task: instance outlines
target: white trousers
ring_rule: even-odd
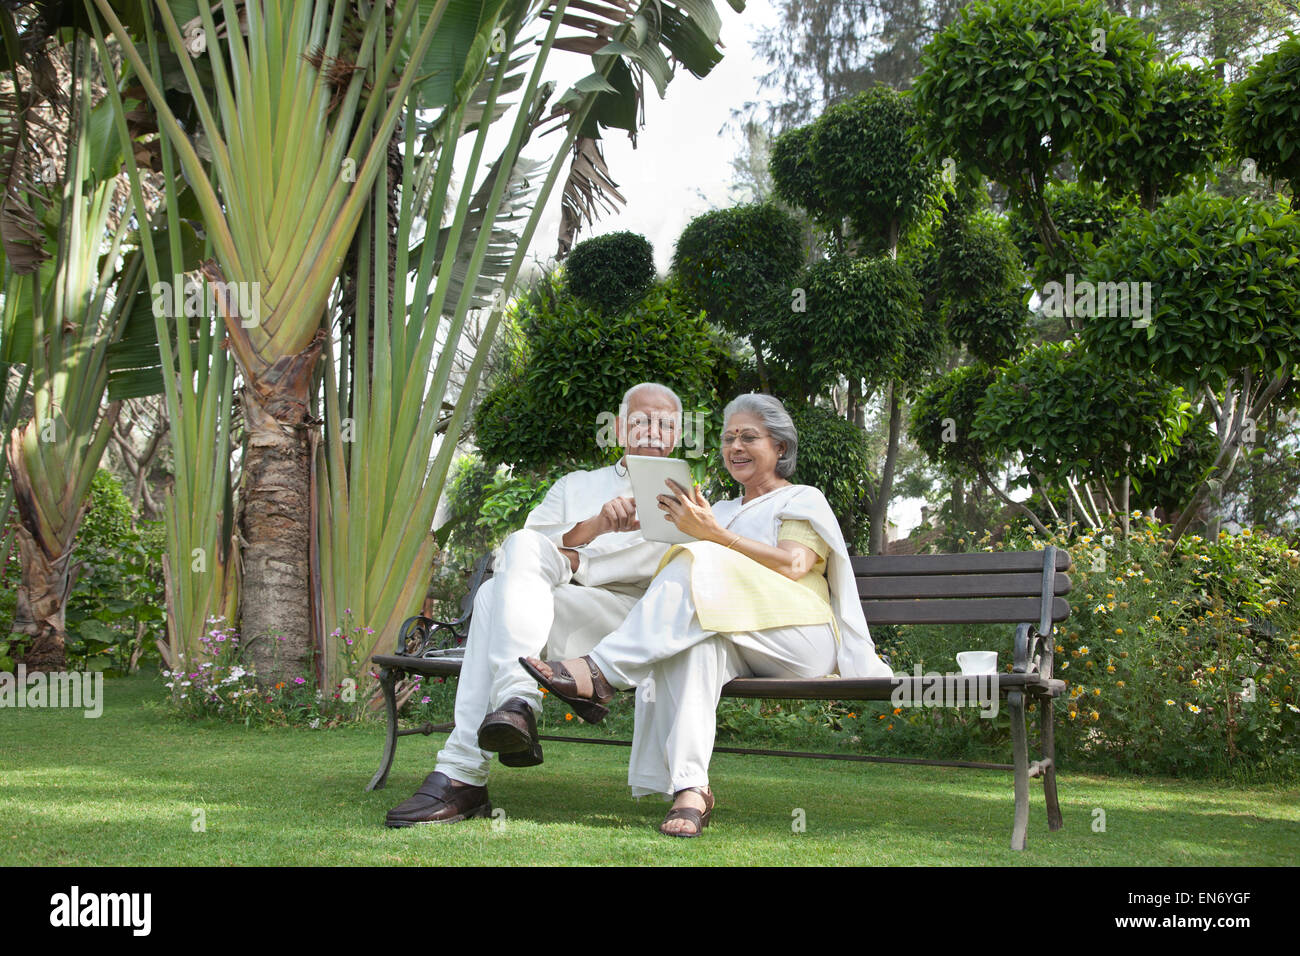
[[[437,758],[436,770],[464,783],[485,786],[493,753],[479,749],[476,734],[485,716],[515,696],[528,701],[537,712],[541,710],[541,695],[535,680],[527,675],[517,660],[522,656],[545,656],[562,659],[585,655],[604,635],[615,629],[638,600],[640,590],[629,587],[625,591],[571,584],[571,565],[553,542],[538,532],[524,529],[510,534],[505,540],[492,577],[478,589],[455,699],[455,727]]]
[[[613,633],[600,642],[589,655],[613,686],[625,689],[637,686],[634,736],[628,778],[634,797],[658,793],[667,797],[687,787],[708,786],[708,768],[716,732],[716,711],[724,684],[739,676],[810,678],[831,674],[836,666],[836,640],[830,624],[774,628],[751,632],[707,632],[700,626],[690,587],[691,557],[683,552],[655,577],[646,593]]]

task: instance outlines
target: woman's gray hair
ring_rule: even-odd
[[[791,418],[781,402],[772,396],[758,393],[748,393],[736,397],[725,408],[723,414],[724,430],[727,421],[737,412],[758,416],[772,438],[785,446],[785,450],[778,460],[776,467],[776,475],[787,480],[795,471],[798,441],[797,431]]]

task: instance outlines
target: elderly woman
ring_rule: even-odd
[[[737,398],[725,408],[722,453],[727,470],[743,488],[743,496],[710,506],[698,487],[659,496],[658,505],[676,526],[697,540],[669,550],[648,590],[621,625],[583,658],[558,663],[520,658],[525,668],[544,686],[591,723],[603,719],[615,690],[638,687],[629,779],[634,794],[670,794],[675,804],[660,828],[668,836],[695,837],[708,823],[715,800],[707,782],[721,688],[738,676],[809,678],[837,672],[846,677],[890,676],[868,634],[842,533],[821,491],[789,482],[796,463],[797,435],[788,413],[776,398],[751,393]]]

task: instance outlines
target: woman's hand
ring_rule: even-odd
[[[658,507],[666,513],[668,520],[682,531],[696,539],[718,541],[723,532],[714,517],[709,503],[697,484],[690,491],[671,479],[667,479],[667,484],[672,487],[676,495],[664,494],[657,496]]]

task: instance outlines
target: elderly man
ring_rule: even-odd
[[[505,538],[492,576],[477,592],[455,703],[455,727],[438,756],[436,767],[412,797],[387,813],[388,827],[455,822],[492,813],[486,786],[492,751],[507,766],[533,766],[543,762],[534,713],[541,710],[541,692],[519,663],[519,658],[540,656],[544,646],[550,659],[570,659],[582,656],[619,625],[646,590],[668,545],[646,541],[640,532],[625,460],[614,466],[563,475],[528,518],[523,529]],[[631,454],[667,456],[680,438],[682,402],[670,388],[654,383],[642,383],[626,392],[617,422],[618,444]]]

